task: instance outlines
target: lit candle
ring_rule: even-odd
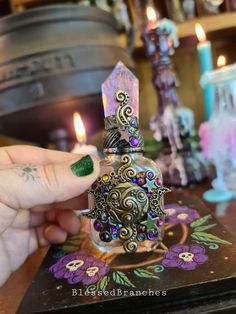
[[[148,6],[146,9],[146,14],[148,21],[147,28],[150,29],[154,29],[158,26],[157,19],[157,15],[155,10],[152,6]]]
[[[204,30],[201,25],[197,23],[195,26],[196,35],[197,35],[199,42],[197,46],[198,55],[200,72],[201,75],[206,72],[212,70],[213,66],[212,61],[212,53],[210,40],[209,42],[206,38],[206,36]],[[214,95],[214,90],[213,86],[208,86],[204,88],[203,93],[204,99],[205,115],[207,120],[208,120],[212,112]]]
[[[217,67],[220,68],[225,66],[226,64],[226,59],[224,55],[220,55],[217,60]]]
[[[72,153],[84,154],[97,155],[98,155],[97,147],[93,145],[87,145],[87,140],[86,133],[83,122],[81,118],[79,113],[75,112],[73,116],[75,133],[76,135],[77,141],[74,146],[72,150]]]

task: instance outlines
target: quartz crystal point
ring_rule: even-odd
[[[139,110],[139,82],[137,78],[133,74],[123,63],[119,61],[114,69],[102,85],[102,95],[103,99],[104,113],[105,117],[111,116],[116,114],[116,110],[119,104],[115,98],[115,93],[119,90],[129,93],[129,104],[133,109],[133,115],[138,118]]]

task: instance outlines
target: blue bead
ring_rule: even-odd
[[[153,213],[149,213],[150,218],[155,218],[157,216]]]
[[[117,239],[118,235],[117,233],[113,233],[112,236],[113,239]]]
[[[151,240],[153,240],[157,238],[158,234],[155,233],[151,231],[148,233],[148,238]]]
[[[103,214],[104,215],[101,215],[100,219],[103,221],[107,220],[107,216]]]
[[[138,241],[144,241],[146,237],[144,233],[139,233],[137,236]]]
[[[130,125],[134,127],[136,126],[136,121],[135,120],[131,120]]]

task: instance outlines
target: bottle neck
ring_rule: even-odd
[[[114,116],[110,116],[105,119],[105,131],[104,135],[103,140],[104,153],[109,154],[116,154],[120,155],[132,153],[136,153],[143,152],[144,146],[144,142],[143,137],[139,129],[137,119],[133,120],[134,123],[133,126],[127,125],[129,126],[122,126],[117,122],[117,118]]]
[[[107,157],[110,160],[117,160],[119,161],[124,154],[127,154],[125,153],[120,154],[116,153],[107,153],[105,152],[106,159]],[[136,159],[143,156],[143,151],[139,151],[141,152],[137,152],[129,153],[129,155],[132,159]]]

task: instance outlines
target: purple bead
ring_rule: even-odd
[[[110,242],[111,240],[111,236],[109,232],[107,231],[100,233],[100,239],[104,242]]]
[[[164,223],[164,221],[163,220],[159,218],[160,219],[157,219],[156,223],[157,227],[159,227],[163,225]]]
[[[94,191],[96,189],[98,185],[97,182],[94,182],[91,186],[91,187]]]
[[[145,231],[145,226],[141,225],[138,224],[136,227],[137,232],[140,233]]]
[[[138,144],[138,139],[134,137],[132,137],[131,136],[130,141],[131,146],[136,147]]]
[[[147,174],[146,174],[149,179],[152,179],[154,177],[154,173],[152,171],[148,171]]]
[[[159,177],[156,181],[157,186],[158,185],[162,185],[160,184],[162,183],[160,178]]]
[[[144,185],[145,182],[144,179],[140,178],[137,180],[137,184],[140,186]]]
[[[112,232],[116,232],[117,231],[117,227],[115,226],[111,226],[111,230]]]
[[[152,193],[148,192],[147,195],[149,197],[151,197]]]
[[[101,222],[97,220],[95,220],[94,223],[94,229],[99,232],[103,230],[103,226]]]
[[[149,232],[148,233],[148,238],[151,240],[155,240],[157,238],[158,234],[156,232],[152,231],[151,231]]]

